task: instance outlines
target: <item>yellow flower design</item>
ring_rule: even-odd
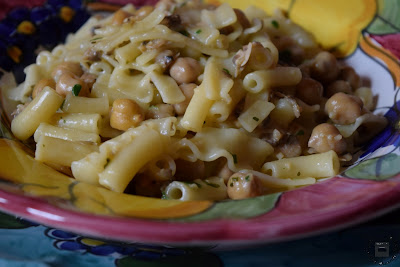
[[[314,34],[317,40],[325,49],[334,50],[335,54],[339,56],[346,56],[352,53],[355,49],[361,35],[361,31],[372,21],[377,10],[377,4],[375,0],[341,0],[331,1],[309,0],[266,0],[262,1],[252,0],[245,1],[237,0],[225,0],[232,6],[243,9],[250,5],[254,5],[264,9],[270,16],[278,8],[287,11],[289,18],[298,24]]]

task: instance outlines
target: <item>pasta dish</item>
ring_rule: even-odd
[[[242,199],[312,184],[318,179],[338,175],[341,167],[353,161],[357,149],[386,126],[386,118],[372,113],[375,101],[371,89],[364,86],[354,69],[338,61],[332,53],[323,50],[316,42],[312,35],[288,19],[284,12],[278,10],[271,16],[252,5],[243,11],[231,7],[226,3],[216,6],[197,1],[162,0],[155,6],[144,6],[138,9],[129,4],[107,17],[95,15],[77,32],[68,36],[66,43],[38,54],[36,62],[25,69],[26,80],[11,91],[10,98],[22,102],[13,113],[12,132],[20,140],[26,140],[33,137],[36,144],[35,159],[71,176],[77,180],[101,186],[117,192],[169,199],[192,200]]]

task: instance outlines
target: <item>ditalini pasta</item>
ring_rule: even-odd
[[[162,0],[154,6],[147,6],[137,9],[129,4],[108,17],[94,16],[76,33],[69,36],[66,42],[49,51],[40,52],[35,63],[25,68],[26,80],[8,95],[21,103],[14,112],[11,129],[17,139],[26,140],[33,137],[36,144],[35,159],[50,165],[70,168],[73,178],[118,192],[169,199],[190,200],[208,200],[241,199],[316,183],[317,179],[338,175],[342,162],[351,161],[361,145],[385,126],[387,122],[383,116],[372,113],[375,103],[371,89],[362,84],[356,72],[319,47],[312,35],[295,24],[280,11],[267,15],[264,11],[252,6],[243,11],[231,7],[226,3],[216,6],[198,1]]]

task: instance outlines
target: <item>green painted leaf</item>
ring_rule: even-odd
[[[16,216],[7,215],[9,214],[0,213],[0,229],[20,229],[27,228],[31,226],[30,224],[15,217]]]
[[[209,209],[199,214],[188,217],[175,220],[187,222],[192,221],[200,221],[213,219],[228,218],[242,219],[257,216],[265,213],[273,209],[281,193],[276,193],[274,194],[266,195],[258,197],[241,200],[234,200],[219,202],[214,205]]]
[[[365,161],[358,165],[346,171],[345,175],[351,178],[365,179],[376,180],[384,180],[389,178],[399,173],[400,173],[400,156],[394,153],[390,153],[381,157]]]
[[[379,0],[378,3],[379,8],[378,13],[375,19],[369,26],[367,29],[368,32],[372,34],[391,34],[400,32],[400,2],[397,0]]]

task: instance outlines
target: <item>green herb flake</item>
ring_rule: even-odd
[[[259,118],[257,117],[253,117],[253,120],[257,122],[259,121]]]
[[[232,154],[233,160],[235,165],[236,164],[238,163],[237,156],[236,154]]]
[[[228,69],[224,68],[223,69],[223,70],[226,74],[230,76],[231,75]]]
[[[272,20],[271,23],[274,28],[278,29],[279,28],[279,24],[278,21],[274,20]]]
[[[185,36],[189,37],[189,33],[185,30],[180,31],[178,32]]]
[[[213,183],[211,183],[206,180],[202,181],[207,185],[215,188],[219,188],[220,186],[220,185]]]
[[[72,93],[74,96],[78,96],[82,88],[83,87],[79,84],[75,84],[72,89]]]
[[[300,176],[301,174],[301,172],[299,172],[298,171],[297,176]]]
[[[63,123],[66,123],[66,120],[64,118]]]
[[[101,36],[93,38],[89,41],[92,43],[94,43],[99,40],[103,38],[104,37]]]
[[[231,187],[235,186],[234,185],[231,181],[230,186]]]
[[[161,199],[165,199],[164,200],[168,199],[168,198],[165,191],[164,192],[163,190]]]
[[[232,181],[238,182],[237,181],[240,179],[237,177],[232,177]]]
[[[197,185],[198,188],[201,188],[201,184],[197,183],[198,182],[188,181],[180,181],[183,183],[190,185],[194,184]]]
[[[299,130],[296,134],[296,136],[300,136],[304,135],[304,130]]]
[[[249,181],[250,180],[250,176],[248,174],[245,178],[246,181]]]
[[[199,34],[203,31],[200,29],[199,29],[194,33]]]

